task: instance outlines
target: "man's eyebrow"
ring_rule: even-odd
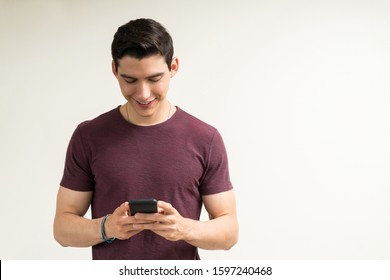
[[[160,72],[155,74],[154,74],[147,77],[145,78],[148,79],[154,78],[164,75],[165,72]],[[121,77],[128,79],[132,79],[137,80],[137,78],[129,76],[129,75],[124,74],[120,74]]]
[[[121,77],[128,79],[136,79],[136,78],[129,76],[125,74],[120,74]]]

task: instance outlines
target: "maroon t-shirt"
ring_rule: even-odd
[[[173,116],[165,122],[151,126],[138,126],[127,122],[121,115],[118,107],[92,120],[81,123],[74,132],[67,151],[64,173],[60,186],[79,191],[94,191],[91,207],[92,218],[98,218],[114,211],[120,204],[131,199],[146,198],[154,198],[171,203],[183,217],[199,220],[202,204],[202,196],[226,191],[233,188],[229,177],[227,154],[221,137],[216,129],[178,108]],[[166,240],[150,231],[145,230],[127,240],[115,240],[112,244],[102,243],[92,247],[93,259],[199,259],[197,248],[183,241],[174,242]]]

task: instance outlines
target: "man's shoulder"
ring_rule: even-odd
[[[187,112],[180,108],[179,109],[179,113],[180,121],[188,128],[196,132],[211,133],[215,133],[216,129],[215,127],[210,124]]]
[[[180,108],[178,108],[179,110],[179,116],[181,120],[187,124],[198,127],[204,129],[211,130],[215,130],[216,128],[210,124],[191,114]]]
[[[86,127],[95,126],[100,124],[109,122],[114,120],[116,118],[114,118],[117,112],[118,108],[114,108],[97,116],[97,117],[87,120],[86,120],[79,124],[82,125],[84,127]]]
[[[119,114],[118,109],[119,108],[115,108],[111,110],[101,114],[98,116],[92,119],[83,121],[79,124],[79,128],[90,133],[97,130],[97,131],[101,131],[107,128],[114,126],[118,121],[117,114]]]

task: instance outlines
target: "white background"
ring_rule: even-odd
[[[77,124],[125,103],[111,70],[110,44],[117,28],[131,19],[142,17],[154,18],[166,27],[174,39],[176,55],[180,58],[181,68],[171,83],[170,100],[185,110],[218,128],[224,139],[229,154],[231,177],[235,187],[240,225],[240,242],[230,251],[201,251],[202,259],[390,259],[390,147],[390,2],[385,0],[275,1],[270,0],[258,1],[181,1],[177,0],[153,1],[30,1],[0,0],[0,211],[1,215],[0,259],[91,259],[91,248],[63,248],[54,241],[52,231],[56,194],[62,174],[66,148],[70,137]]]

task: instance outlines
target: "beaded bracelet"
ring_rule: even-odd
[[[105,234],[104,226],[106,219],[112,214],[107,214],[107,216],[106,214],[102,220],[101,225],[101,233],[102,239],[104,242],[111,243],[115,240],[115,237],[108,239],[107,238]]]

